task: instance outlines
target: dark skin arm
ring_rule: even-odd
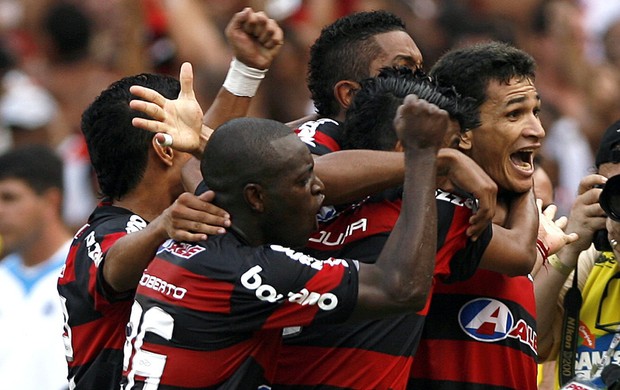
[[[207,235],[223,233],[224,229],[219,226],[228,226],[230,222],[229,217],[220,209],[210,203],[215,195],[211,190],[198,196],[188,193],[181,194],[177,200],[142,230],[127,235],[121,238],[112,245],[105,255],[103,274],[105,280],[112,289],[117,292],[122,292],[135,289],[144,270],[153,258],[159,246],[169,238],[181,241],[188,241],[193,242],[207,239]]]
[[[346,150],[315,157],[315,170],[325,185],[326,204],[341,204],[355,201],[369,194],[377,193],[389,188],[397,187],[403,182],[404,174],[403,155],[399,152],[364,150]],[[484,171],[471,159],[457,150],[447,148],[443,148],[438,151],[437,164],[437,175],[436,186],[447,191],[454,191],[458,189],[473,194],[480,204],[478,210],[470,219],[471,226],[467,229],[467,234],[473,239],[477,239],[487,226],[494,214],[496,201],[497,187]]]
[[[436,239],[436,205],[434,196],[436,167],[436,155],[447,127],[448,116],[446,112],[410,94],[405,100],[403,105],[397,111],[395,122],[396,131],[405,148],[404,158],[405,170],[403,204],[399,218],[375,264],[360,264],[358,301],[352,319],[365,318],[405,311],[416,311],[423,308],[429,295],[435,263]]]
[[[533,189],[525,193],[514,196],[506,202],[510,202],[506,214],[498,212],[493,224],[493,237],[484,253],[479,267],[512,276],[527,275],[532,269],[536,261],[536,242],[538,231],[538,211],[534,197]],[[507,209],[504,207],[499,210]]]

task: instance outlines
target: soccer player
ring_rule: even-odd
[[[91,215],[86,225],[75,234],[64,272],[57,283],[65,311],[64,336],[70,387],[80,389],[116,389],[120,387],[125,327],[128,321],[135,291],[143,271],[160,245],[169,237],[192,241],[205,239],[207,234],[218,234],[229,224],[228,214],[210,204],[214,193],[208,192],[198,197],[190,193],[183,193],[181,170],[191,158],[190,152],[199,157],[201,153],[200,145],[195,145],[184,152],[175,150],[149,132],[133,126],[132,119],[145,115],[129,108],[129,101],[136,97],[128,91],[133,84],[152,88],[169,98],[194,99],[191,66],[185,65],[181,71],[181,83],[172,77],[145,74],[123,78],[106,89],[85,111],[82,118],[82,127],[103,199]],[[245,114],[252,93],[242,86],[245,81],[239,67],[264,74],[265,69],[256,69],[251,66],[269,66],[281,46],[282,32],[278,25],[264,14],[246,9],[232,17],[227,29],[227,36],[233,47],[236,57],[222,89],[204,119],[206,125],[215,126],[232,117]],[[201,140],[203,147],[210,129],[204,126]],[[198,117],[198,129],[202,118]]]
[[[446,130],[448,118],[446,112],[414,96],[408,96],[397,115],[396,128],[405,151],[406,171],[403,196],[408,200],[402,207],[401,215],[375,264],[369,265],[346,259],[317,260],[292,249],[304,245],[317,223],[316,216],[323,199],[323,185],[313,172],[313,159],[306,147],[286,125],[263,119],[235,119],[219,127],[209,141],[200,167],[206,184],[217,193],[213,203],[232,213],[234,223],[228,233],[194,245],[167,241],[146,270],[138,288],[130,325],[129,340],[133,348],[125,353],[127,390],[156,384],[159,389],[210,388],[254,388],[271,383],[283,327],[378,317],[422,309],[430,288],[434,262],[436,214],[434,196],[436,153]]]

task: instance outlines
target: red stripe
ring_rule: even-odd
[[[212,386],[222,382],[231,377],[247,359],[254,358],[259,362],[270,362],[274,364],[280,341],[280,332],[270,331],[272,332],[263,332],[259,335],[231,347],[213,351],[200,351],[146,343],[142,346],[142,350],[167,356],[163,374],[161,380],[162,385],[167,385],[185,388],[195,388]],[[274,371],[267,367],[266,373]]]
[[[123,231],[124,232],[118,232],[105,235],[101,243],[101,248],[104,254],[105,253],[106,253],[113,244],[119,239],[127,235],[127,233]]]
[[[226,314],[230,313],[230,297],[235,286],[231,283],[212,279],[192,272],[182,267],[173,264],[167,261],[155,258],[148,267],[140,282],[137,293],[149,297],[192,310]],[[181,299],[175,298],[168,288],[161,281],[187,290],[187,292]],[[146,278],[150,276],[159,278],[158,284],[154,285]]]
[[[536,318],[536,312],[533,285],[532,281],[526,276],[517,276],[513,277],[487,270],[482,269],[478,269],[472,278],[465,281],[448,284],[442,283],[438,283],[435,287],[434,294],[460,294],[477,295],[485,297],[491,297],[494,299],[514,301],[523,307],[532,317]]]
[[[434,272],[434,276],[440,278],[444,278],[450,275],[450,262],[454,254],[465,247],[467,242],[466,230],[469,226],[468,220],[471,215],[471,210],[464,207],[455,207],[452,222],[447,235],[443,243],[437,243],[441,245],[436,255],[436,263]]]
[[[378,203],[363,203],[361,207],[346,211],[335,219],[321,225],[308,242],[307,247],[317,250],[331,251],[339,249],[346,245],[350,245],[355,242],[374,235],[382,233],[391,232],[399,216],[402,200],[399,199],[393,202],[385,200]],[[348,231],[350,225],[367,218],[367,223],[362,229],[361,227]],[[331,245],[326,245],[323,243],[331,243]],[[350,235],[345,237],[346,233]]]
[[[327,385],[345,388],[374,389],[404,389],[406,385],[413,359],[411,356],[395,356],[382,353],[350,348],[332,348],[289,346],[283,346],[280,353],[276,375],[275,383],[290,385]],[[304,365],[290,365],[289,362],[300,362],[299,356],[303,356]]]
[[[109,349],[122,350],[125,340],[125,328],[130,315],[131,306],[134,301],[125,301],[117,303],[113,306],[114,310],[110,310],[100,319],[77,326],[72,326],[72,344],[74,348],[74,360],[68,364],[71,367],[80,366],[93,361],[104,349]]]
[[[413,368],[413,377],[418,378],[484,384],[524,390],[537,390],[537,365],[533,358],[515,349],[494,344],[471,341],[429,340],[422,340],[416,354],[416,362]],[[443,351],[439,355],[437,351]]]
[[[318,131],[315,134],[314,138],[315,142],[316,143],[323,146],[327,148],[333,152],[341,150],[340,149],[340,145],[331,137],[322,132]]]
[[[75,281],[76,280],[75,269],[75,257],[78,250],[78,245],[72,245],[68,254],[65,264],[65,268],[63,272],[63,276],[58,280],[58,285],[65,285]]]

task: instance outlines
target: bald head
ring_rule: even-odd
[[[250,183],[266,184],[277,178],[279,174],[286,169],[291,154],[303,152],[307,150],[303,144],[289,128],[280,122],[266,119],[254,118],[238,118],[225,123],[217,129],[210,139],[201,162],[201,171],[206,184],[211,189],[220,193],[229,192],[235,189],[242,189],[245,184]]]

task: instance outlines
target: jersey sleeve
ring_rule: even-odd
[[[307,146],[312,154],[317,155],[322,155],[341,150],[342,139],[341,132],[341,128],[338,122],[327,118],[323,118],[315,121],[309,121],[304,123],[297,128],[295,132],[299,137]]]
[[[473,201],[469,198],[465,198],[438,189],[436,193],[438,218],[439,222],[438,229],[438,249],[436,258],[435,277],[445,283],[467,280],[474,274],[492,237],[492,225],[489,224],[477,241],[472,241],[466,234],[466,230],[470,226],[469,219],[473,212]]]
[[[490,242],[492,237],[492,226],[490,223],[480,237],[475,241],[467,239],[465,247],[455,252],[452,257],[450,263],[450,275],[442,281],[449,283],[466,280],[473,276],[477,269],[484,253]]]

